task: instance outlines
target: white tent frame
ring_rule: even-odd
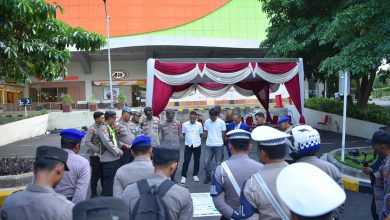
[[[186,58],[164,59],[155,59],[151,58],[147,60],[147,76],[146,99],[146,107],[152,107],[153,94],[154,84],[154,68],[155,60],[158,60],[162,62],[183,63],[243,63],[247,62],[260,63],[267,63],[274,62],[272,63],[294,62],[298,64],[298,69],[300,88],[301,102],[301,106],[302,112],[304,109],[304,99],[305,95],[304,86],[304,75],[303,58]]]

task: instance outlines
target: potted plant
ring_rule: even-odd
[[[98,101],[95,95],[92,95],[89,100],[89,110],[92,112],[94,112],[98,110],[98,106],[97,103]]]
[[[72,97],[68,94],[65,94],[63,98],[62,103],[63,112],[71,112],[72,110],[72,105],[73,101]]]
[[[117,100],[118,104],[117,102],[116,106],[118,109],[123,109],[125,105],[126,99],[126,98],[124,94],[120,92],[117,97]]]

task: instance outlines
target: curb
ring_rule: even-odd
[[[354,169],[343,164],[339,162],[334,158],[334,154],[341,149],[337,149],[332,151],[328,153],[326,157],[327,161],[335,165],[340,171],[342,175],[343,185],[344,183],[344,189],[347,190],[355,192],[366,193],[371,194],[372,192],[372,188],[370,179],[364,177],[368,177],[361,171]],[[366,147],[361,147],[363,148],[358,148],[361,149],[369,149]],[[356,176],[351,176],[354,175]]]
[[[344,189],[350,191],[364,193],[371,194],[372,192],[372,187],[370,183],[366,181],[360,180],[357,178],[352,177],[348,176],[342,176],[343,183],[344,185]]]
[[[4,202],[8,196],[16,192],[21,191],[25,189],[25,187],[16,187],[14,188],[6,188],[0,189],[0,206],[3,206]]]

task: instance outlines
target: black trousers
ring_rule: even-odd
[[[113,196],[113,184],[115,175],[117,170],[120,168],[121,164],[121,159],[119,159],[114,161],[108,162],[101,162],[102,166],[102,175],[102,196]]]
[[[133,161],[134,159],[131,153],[131,149],[125,148],[127,147],[122,147],[121,150],[123,151],[123,155],[121,159],[121,164],[124,165],[129,163]]]
[[[187,179],[187,174],[189,163],[190,163],[192,154],[194,155],[194,163],[193,176],[197,176],[199,172],[200,163],[201,147],[201,146],[194,148],[191,146],[186,145],[185,148],[184,156],[184,160],[182,169],[181,176],[186,177]]]
[[[89,159],[90,159],[91,173],[91,182],[90,186],[91,190],[91,198],[96,197],[98,196],[97,191],[97,184],[99,180],[100,178],[101,180],[102,170],[102,169],[99,156],[90,156]]]

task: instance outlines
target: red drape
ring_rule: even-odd
[[[271,116],[269,112],[269,83],[265,81],[243,81],[236,84],[237,85],[242,88],[248,90],[252,90],[252,91],[255,95],[266,111],[266,119],[267,121],[271,120]]]
[[[228,73],[235,72],[242,70],[248,67],[250,65],[247,63],[207,63],[207,68],[212,70],[224,73]]]
[[[305,120],[302,114],[301,101],[300,87],[299,78],[299,74],[298,74],[295,76],[290,80],[284,84],[290,96],[290,97],[301,116],[299,120],[299,123],[304,124],[305,122]]]
[[[258,65],[260,68],[261,69],[268,73],[273,74],[280,74],[285,73],[289,71],[295,67],[296,67],[297,63],[258,63]]]
[[[157,60],[155,62],[155,69],[165,74],[170,75],[178,75],[183,74],[192,70],[196,67],[196,63],[163,63]]]
[[[153,98],[152,103],[153,113],[156,117],[157,116],[164,110],[168,103],[174,91],[175,92],[179,92],[189,88],[192,84],[190,83],[178,86],[175,86],[169,85],[163,82],[156,77],[154,77],[154,83]]]

